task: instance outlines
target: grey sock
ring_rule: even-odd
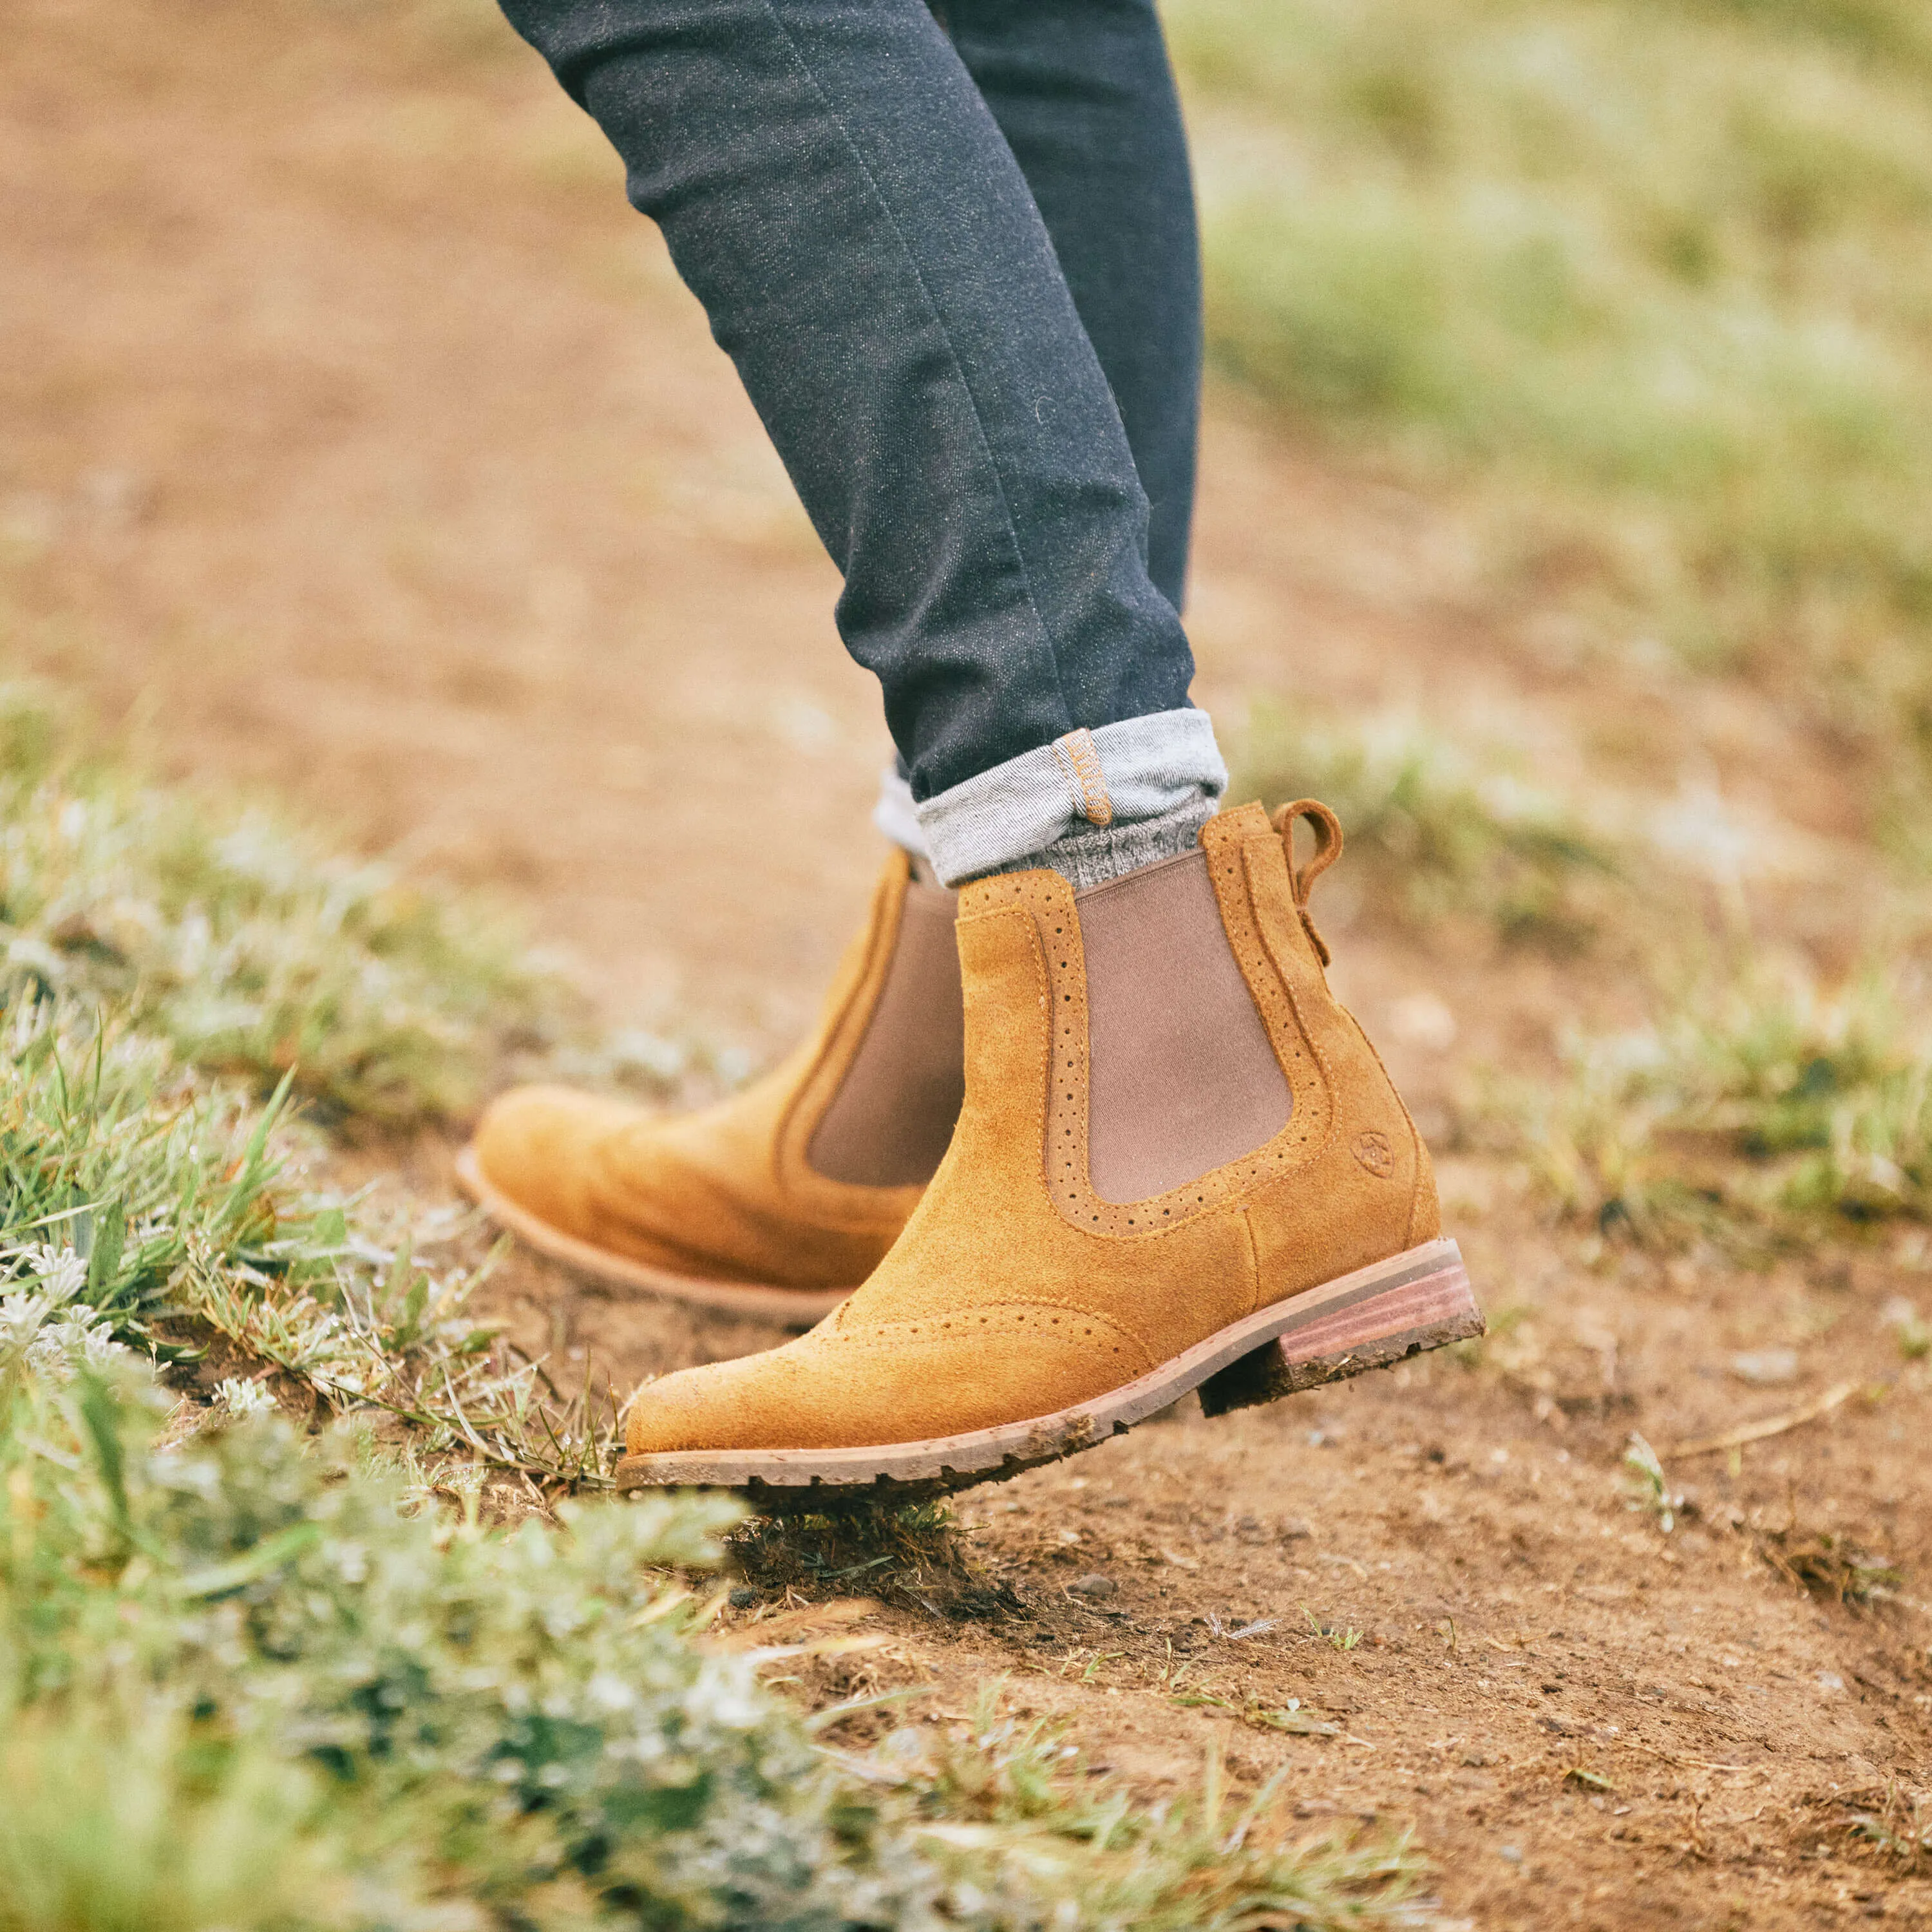
[[[1187,802],[1154,818],[1069,834],[1039,850],[994,868],[995,874],[1047,867],[1060,872],[1077,890],[1101,884],[1150,864],[1195,850],[1199,829],[1216,812],[1215,802],[1203,798]]]

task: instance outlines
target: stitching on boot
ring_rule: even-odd
[[[1333,1072],[1306,1022],[1291,978],[1268,943],[1249,848],[1261,841],[1244,840],[1232,830],[1212,840],[1210,874],[1237,961],[1260,1012],[1306,1131],[1292,1136],[1299,1156],[1287,1166],[1297,1167],[1316,1158],[1332,1136],[1336,1112]],[[1285,1141],[1297,1124],[1292,1117],[1282,1137]]]
[[[1415,1246],[1415,1231],[1424,1195],[1424,1177],[1430,1173],[1426,1154],[1420,1136],[1404,1102],[1403,1114],[1411,1141],[1412,1178],[1408,1216],[1405,1228],[1405,1246]]]
[[[1253,1214],[1251,1204],[1244,1201],[1238,1209],[1246,1241],[1247,1262],[1251,1288],[1249,1312],[1254,1312],[1261,1305],[1262,1265],[1260,1246],[1253,1224]]]
[[[1029,1313],[1036,1317],[1030,1324],[1043,1334],[1058,1327],[1065,1330],[1064,1340],[1090,1340],[1095,1328],[1106,1328],[1120,1340],[1113,1352],[1137,1354],[1144,1365],[1142,1373],[1160,1366],[1162,1358],[1150,1351],[1140,1336],[1113,1318],[1078,1304],[1044,1298],[1010,1298],[1004,1300],[964,1308],[957,1313],[842,1327],[839,1346],[901,1348],[910,1339],[930,1334],[933,1337],[968,1336],[989,1327],[1028,1327]]]
[[[1016,903],[1010,909],[1020,916],[1030,927],[1030,952],[1039,1006],[1048,1022],[1048,1037],[1046,1047],[1046,1085],[1034,1096],[1033,1110],[1035,1138],[1044,1146],[1050,1127],[1048,1098],[1054,1077],[1051,983],[1048,968],[1036,921],[1028,918],[1028,909],[1024,903]],[[1021,899],[1021,892],[1016,892],[1016,900]]]
[[[1321,1142],[1309,1150],[1309,1159],[1319,1154],[1333,1138],[1340,1110],[1334,1103],[1335,1079],[1333,1069],[1301,1012],[1301,999],[1291,963],[1292,944],[1282,943],[1270,929],[1271,922],[1260,916],[1261,896],[1256,891],[1256,866],[1266,863],[1280,850],[1278,840],[1258,838],[1244,842],[1238,849],[1240,866],[1250,899],[1255,932],[1294,1015],[1296,1030],[1319,1070],[1326,1114]]]

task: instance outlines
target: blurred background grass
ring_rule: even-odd
[[[1932,11],[1911,0],[1173,0],[1166,12],[1201,146],[1214,356],[1218,368],[1330,444],[1468,511],[1486,602],[1560,668],[1617,651],[1748,676],[1871,754],[1875,814],[1891,842],[1922,850],[1916,812],[1932,734]]]

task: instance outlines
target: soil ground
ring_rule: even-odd
[[[329,0],[20,0],[0,79],[0,604],[11,652],[142,727],[168,770],[277,788],[358,839],[505,893],[573,957],[614,1022],[700,1032],[768,1055],[804,1024],[878,860],[865,818],[886,744],[872,689],[840,652],[827,615],[836,585],[733,377],[589,126],[500,27],[467,10]],[[992,1681],[1008,1709],[1052,1714],[1149,1799],[1192,1785],[1216,1738],[1244,1784],[1284,1767],[1298,1816],[1410,1826],[1436,1862],[1444,1912],[1480,1927],[1811,1927],[1856,1917],[1932,1923],[1932,1874],[1858,1834],[1860,1815],[1903,1820],[1932,1778],[1928,1382],[1880,1318],[1894,1298],[1932,1299],[1910,1244],[1820,1255],[1764,1273],[1628,1255],[1552,1228],[1504,1164],[1454,1153],[1442,1162],[1447,1213],[1500,1331],[1490,1346],[1210,1424],[1185,1408],[1076,1461],[963,1499],[976,1559],[1004,1610],[956,1591],[868,1612],[884,1646],[842,1662],[847,1682],[928,1687],[908,1727],[962,1724]],[[1418,709],[1514,735],[1532,760],[1667,796],[1712,796],[1804,865],[1750,888],[1765,929],[1826,946],[1860,831],[1837,758],[1748,688],[1579,659],[1534,610],[1485,601],[1450,508],[1430,507],[1298,446],[1223,394],[1210,408],[1193,628],[1202,701],[1232,718],[1251,693]],[[1338,977],[1430,1126],[1445,1131],[1473,1068],[1545,1070],[1562,1024],[1630,1009],[1636,995],[1611,964],[1409,937],[1360,895],[1336,894]],[[526,1341],[619,1379],[778,1340],[775,1332],[598,1293],[520,1256],[493,1288]],[[1792,1580],[1829,1538],[1898,1566],[1898,1592],[1863,1608]],[[1625,1499],[1620,1458],[1637,1428],[1690,1495],[1671,1534]],[[1672,1457],[1672,1446],[1804,1408],[1849,1382],[1829,1414],[1732,1454]],[[400,1154],[400,1186],[446,1198],[449,1149],[428,1142]],[[1790,1348],[1796,1371],[1773,1387],[1738,1379],[1739,1354]],[[832,1580],[741,1609],[766,1618],[863,1580]]]

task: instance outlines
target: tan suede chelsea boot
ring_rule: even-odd
[[[808,1334],[777,1349],[647,1382],[633,1400],[620,1485],[706,1484],[748,1490],[768,1509],[864,1486],[916,1495],[1005,1476],[1102,1442],[1196,1388],[1209,1414],[1276,1397],[1483,1331],[1455,1243],[1442,1238],[1430,1157],[1371,1046],[1326,985],[1326,952],[1306,914],[1310,886],[1340,852],[1340,830],[1328,807],[1304,800],[1270,818],[1258,805],[1222,813],[1202,828],[1198,850],[1078,893],[1052,870],[990,876],[963,888],[957,932],[965,994],[966,1102],[944,1162],[896,1244],[860,1292]],[[1293,824],[1306,817],[1318,833],[1315,856],[1292,872]]]
[[[946,1150],[963,1094],[962,1013],[952,892],[914,880],[907,855],[895,850],[875,887],[866,927],[845,954],[814,1034],[785,1063],[739,1094],[712,1108],[680,1117],[553,1086],[514,1089],[493,1102],[457,1166],[464,1185],[496,1219],[539,1250],[599,1279],[802,1327],[839,1304],[890,1249]]]

